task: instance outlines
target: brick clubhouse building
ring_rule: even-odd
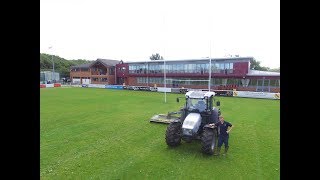
[[[91,63],[70,67],[70,76],[73,83],[80,84],[93,84],[120,85],[124,84],[130,86],[135,86],[164,87],[164,65],[165,63],[166,87],[183,88],[190,88],[207,89],[208,86],[210,59],[205,59],[170,60],[151,60],[131,62],[125,62],[117,60],[99,59],[96,60]],[[223,90],[230,89],[236,89],[240,91],[252,91],[275,92],[280,92],[280,73],[264,71],[250,70],[250,60],[255,59],[252,57],[230,57],[226,58],[211,58],[211,89],[219,89]]]

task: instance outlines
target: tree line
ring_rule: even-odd
[[[280,72],[280,67],[278,68],[271,69],[271,68],[263,66],[260,65],[260,61],[254,60],[250,60],[250,69],[253,70],[267,71],[276,72]]]
[[[42,53],[40,53],[40,71],[52,71],[53,67],[52,59],[53,59],[55,72],[59,72],[60,74],[60,78],[69,78],[70,76],[70,67],[76,65],[84,64],[92,62],[93,61],[85,60],[86,59],[68,60],[63,58],[55,55],[51,56],[53,55]]]

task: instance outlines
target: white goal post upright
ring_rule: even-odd
[[[164,91],[165,95],[165,104],[166,102],[166,64],[164,59],[164,81],[165,93]]]
[[[208,21],[209,21],[208,25],[209,25],[209,49],[210,53],[209,51],[209,77],[208,90],[211,91],[211,78],[212,74],[210,73],[212,73],[212,69],[211,58],[212,57],[211,54],[211,49],[212,37],[211,33],[212,29],[212,25],[211,27],[212,23],[211,22],[212,16],[209,16]]]
[[[164,95],[164,100],[166,104],[166,98],[167,100],[166,95],[166,90],[167,92],[166,87],[166,69],[165,54],[166,39],[165,34],[166,36],[165,21],[165,16],[164,14],[163,19],[164,27],[163,25],[164,31],[164,36],[163,41],[164,39],[163,55],[164,67],[163,65],[164,75],[164,86],[165,90]]]

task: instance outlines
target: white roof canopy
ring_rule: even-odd
[[[248,70],[250,71],[246,74],[249,76],[280,76],[280,73],[278,72],[262,71],[256,70]]]

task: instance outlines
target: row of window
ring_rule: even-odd
[[[190,85],[208,85],[208,78],[183,78],[175,79],[167,78],[166,83],[169,84]],[[212,84],[210,85],[235,85],[242,86],[242,84],[246,84],[246,80],[247,82],[248,80],[232,78],[212,78],[210,83]],[[265,86],[280,87],[280,80],[260,79],[250,79],[248,85],[249,86]],[[137,77],[137,83],[144,84],[164,84],[164,78],[152,77]]]
[[[262,79],[254,79],[250,80],[248,87],[249,86],[269,86],[269,85],[271,86],[280,87],[280,79],[276,80]]]
[[[110,67],[110,68],[92,68],[91,71],[92,75],[106,75],[108,73],[108,69],[109,69],[109,75],[114,75],[115,73],[115,69],[114,67]],[[89,68],[73,68],[75,69],[71,69],[71,71],[76,72],[81,70],[81,72],[88,71],[89,71]]]
[[[90,79],[90,77],[81,77],[83,79]],[[80,77],[74,77],[72,78],[75,79],[80,79]]]
[[[109,80],[106,78],[92,78],[92,81],[103,82],[107,82]]]
[[[84,79],[89,80],[91,79],[93,81],[103,82],[107,82],[109,80],[106,78],[96,78],[82,77],[83,81]],[[80,77],[73,77],[73,79],[79,79],[80,81]]]
[[[169,84],[189,85],[208,85],[208,78],[183,78],[175,79],[167,78],[166,83]],[[151,84],[164,84],[164,78],[150,77],[137,77],[137,83],[141,83],[146,84],[150,83]],[[211,83],[213,86],[216,80],[216,83],[219,83],[219,81],[215,79],[211,79]]]
[[[204,63],[202,64],[166,64],[166,73],[209,73],[209,63]],[[163,70],[164,65],[162,64],[149,64],[151,65],[145,64],[130,64],[129,67],[129,73],[134,74],[142,74],[150,73],[152,74],[161,73],[165,72]],[[226,69],[227,73],[233,73],[233,63],[212,63],[211,65],[211,69],[212,73],[224,73]]]

